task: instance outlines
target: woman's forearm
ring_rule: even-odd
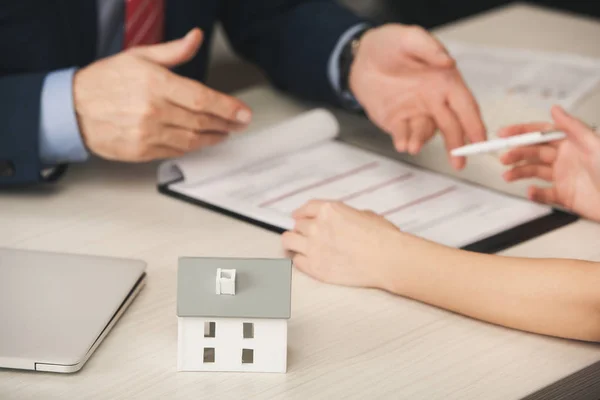
[[[600,341],[600,264],[576,260],[515,258],[473,253],[449,248],[415,238],[405,239],[403,247],[397,254],[398,264],[389,269],[386,289],[395,293],[475,318],[501,325],[531,332],[590,341]]]

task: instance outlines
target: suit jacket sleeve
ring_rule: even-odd
[[[23,74],[0,76],[0,186],[33,183],[42,180],[41,174],[42,166],[39,155],[39,132],[40,96],[45,76],[45,73],[32,73],[30,74]]]
[[[328,78],[327,65],[332,52],[343,33],[353,26],[365,21],[332,0],[229,0],[223,3],[222,22],[232,45],[237,52],[263,69],[276,86],[306,99],[339,103],[339,98]]]

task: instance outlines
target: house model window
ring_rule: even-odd
[[[207,338],[214,338],[216,334],[216,323],[207,321],[208,322],[204,322],[204,337]]]
[[[235,295],[236,271],[235,269],[224,269],[218,268],[216,278],[216,294],[223,295]]]
[[[254,338],[254,324],[245,322],[244,324],[243,322],[243,338],[246,339],[250,339]]]
[[[215,361],[215,349],[213,348],[204,348],[203,351],[203,362],[206,363],[214,363]]]
[[[253,364],[254,362],[254,350],[252,349],[242,349],[242,364]]]

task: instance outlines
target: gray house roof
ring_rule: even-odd
[[[291,311],[291,276],[292,262],[288,259],[198,258],[185,257],[179,259],[177,282],[177,316],[182,317],[216,317],[289,319]],[[236,270],[236,295],[218,295],[215,291],[215,280],[218,268]]]

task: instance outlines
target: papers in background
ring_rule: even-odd
[[[559,104],[568,109],[572,107],[595,87],[600,81],[600,60],[569,54],[550,53],[526,50],[487,47],[470,45],[456,42],[444,43],[452,55],[457,60],[457,64],[467,83],[479,101],[485,103],[495,98],[516,98],[530,107],[549,110],[552,105]]]

